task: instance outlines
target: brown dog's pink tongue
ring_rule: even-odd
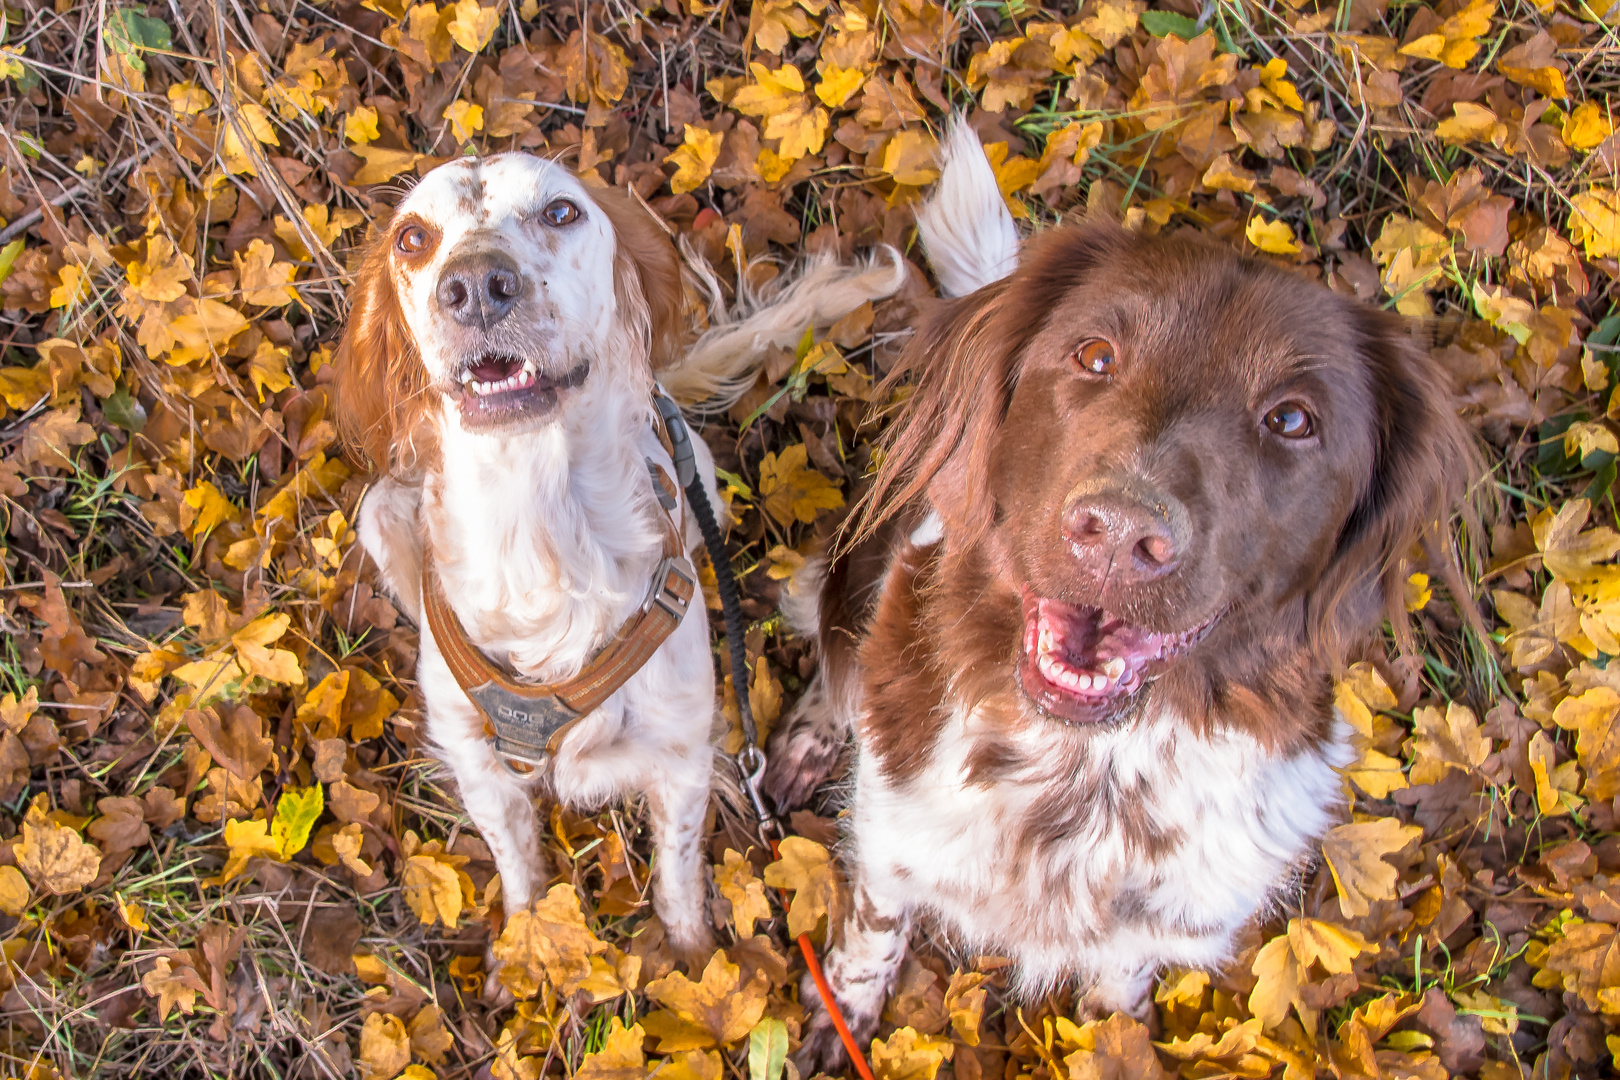
[[[1067,604],[1059,601],[1042,598],[1037,601],[1038,628],[1042,636],[1050,635],[1056,650],[1083,666],[1093,658],[1099,638],[1100,609]]]

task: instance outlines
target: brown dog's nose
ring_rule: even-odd
[[[486,332],[512,310],[522,293],[523,279],[517,264],[508,256],[495,250],[455,256],[442,269],[435,293],[439,307],[461,325],[477,328]]]
[[[1145,583],[1167,575],[1178,567],[1190,533],[1186,509],[1172,497],[1134,484],[1106,483],[1091,485],[1071,495],[1064,509],[1063,532],[1072,552],[1084,571],[1099,583],[1119,585]]]

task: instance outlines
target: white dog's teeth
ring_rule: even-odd
[[[1111,659],[1104,665],[1103,670],[1107,677],[1111,680],[1118,680],[1124,673],[1127,666],[1125,661],[1121,658],[1115,658]]]
[[[461,378],[462,385],[465,386],[474,381],[473,374],[470,368],[462,373]]]
[[[1043,627],[1039,632],[1038,645],[1038,651],[1043,654],[1048,654],[1054,651],[1056,644],[1055,636],[1051,629]]]

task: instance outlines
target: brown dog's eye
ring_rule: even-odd
[[[410,224],[401,229],[396,238],[396,247],[401,253],[409,255],[421,252],[429,245],[430,237],[426,228],[416,224]]]
[[[557,199],[546,206],[540,215],[545,223],[554,227],[561,227],[571,224],[580,217],[580,211],[574,203],[566,199]]]
[[[1116,364],[1116,358],[1113,346],[1107,341],[1100,339],[1091,339],[1079,345],[1071,355],[1071,361],[1084,373],[1099,375],[1111,375]]]
[[[1264,418],[1265,427],[1273,433],[1287,439],[1306,439],[1315,433],[1315,422],[1310,412],[1298,402],[1287,402],[1272,409]]]

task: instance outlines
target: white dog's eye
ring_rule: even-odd
[[[395,243],[398,250],[402,253],[408,255],[420,253],[429,245],[431,239],[427,229],[423,226],[418,224],[409,224],[400,230],[396,237]]]
[[[574,223],[580,216],[580,211],[574,203],[566,199],[557,199],[546,206],[541,213],[542,220],[547,224],[554,227],[561,227]]]

